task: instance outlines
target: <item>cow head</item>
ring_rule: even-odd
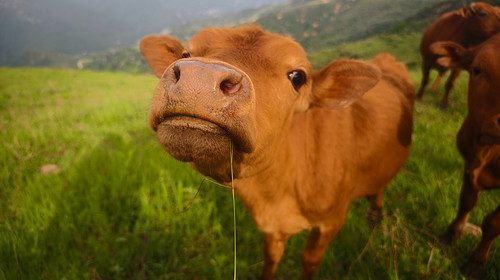
[[[168,153],[179,160],[189,162],[200,172],[222,182],[230,181],[229,156],[231,141],[234,145],[235,177],[244,177],[252,175],[269,165],[274,153],[285,143],[293,114],[304,112],[310,108],[319,106],[334,109],[346,107],[357,100],[381,78],[378,69],[364,62],[345,60],[334,61],[323,70],[311,74],[311,66],[302,48],[291,39],[267,32],[258,27],[250,26],[231,29],[209,28],[199,32],[184,46],[177,40],[168,36],[147,36],[140,43],[141,52],[160,81],[156,88],[149,114],[150,127],[157,133],[158,140]]]
[[[500,59],[500,35],[496,35],[476,47],[466,49],[460,45],[453,42],[437,42],[430,47],[437,55],[444,55],[437,62],[446,67],[466,69],[469,73],[469,91],[468,96],[469,114],[473,121],[480,129],[485,142],[500,143]]]
[[[483,41],[491,36],[500,32],[500,9],[487,3],[483,2],[472,2],[469,7],[464,7],[460,10],[460,14],[467,20],[467,24],[465,26],[467,35],[468,33],[470,37],[476,38],[480,41]]]

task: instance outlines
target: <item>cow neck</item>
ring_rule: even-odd
[[[292,147],[290,143],[290,133],[287,131],[281,133],[279,140],[265,147],[260,151],[256,151],[254,155],[247,157],[241,165],[241,177],[236,180],[236,190],[238,196],[245,195],[247,187],[253,190],[259,189],[267,193],[275,191],[281,192],[280,188],[286,182],[293,181],[296,173],[296,167],[294,163]]]
[[[344,168],[338,163],[342,161],[341,157],[328,157],[324,150],[326,144],[319,139],[322,129],[322,125],[318,123],[316,114],[311,112],[305,112],[294,116],[289,130],[274,147],[270,148],[275,152],[266,155],[274,158],[267,167],[252,176],[236,180],[236,193],[245,204],[253,208],[252,201],[263,201],[276,202],[271,198],[282,197],[287,195],[295,197],[299,201],[307,201],[311,195],[317,195],[315,186],[322,185],[320,182],[323,176],[326,171],[321,168],[325,155],[328,161],[333,162],[333,170],[340,171]],[[330,150],[331,149],[338,146],[337,140],[333,137],[328,140]],[[334,120],[344,123],[341,119],[345,119],[345,113],[333,113],[338,117]],[[332,184],[338,184],[333,180],[343,180],[339,177],[337,178],[330,178]],[[337,126],[330,122],[329,126]],[[311,189],[306,186],[313,186]]]
[[[495,137],[488,134],[482,133],[479,128],[479,124],[470,116],[472,115],[467,115],[457,135],[457,145],[459,150],[461,154],[467,162],[472,162],[475,156],[476,151],[481,148],[486,147],[498,147],[500,144],[500,137]]]
[[[500,145],[500,137],[489,134],[481,130],[481,126],[482,122],[477,120],[473,116],[469,114],[466,118],[467,121],[467,118],[469,122],[467,125],[471,126],[472,132],[473,130],[472,135],[474,135],[474,140],[473,138],[474,144],[473,142],[474,146],[478,146],[482,147],[487,146],[491,146]],[[466,125],[465,122],[464,121],[464,125]]]

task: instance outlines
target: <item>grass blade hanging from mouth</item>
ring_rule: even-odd
[[[236,223],[236,217],[235,196],[234,178],[233,165],[233,143],[231,139],[230,146],[230,154],[231,174],[231,184],[232,194],[233,214],[233,229],[234,249],[234,280],[236,280],[237,270],[237,244]]]

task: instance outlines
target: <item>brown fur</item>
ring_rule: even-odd
[[[465,168],[463,184],[457,216],[441,239],[447,244],[452,244],[462,233],[470,213],[476,204],[480,194],[484,190],[500,188],[500,96],[498,92],[500,85],[500,60],[500,35],[496,35],[485,42],[474,48],[466,49],[453,42],[443,42],[437,43],[432,46],[433,51],[444,56],[440,61],[445,67],[468,69],[470,75],[468,97],[468,114],[457,136],[458,148],[465,161]],[[500,233],[500,204],[497,209],[490,214],[484,219],[482,227],[483,235],[482,240],[463,269],[463,273],[478,278],[487,260],[490,248],[494,240]]]
[[[500,8],[495,7],[483,2],[472,2],[470,6],[464,7],[459,10],[444,14],[429,26],[423,35],[420,46],[420,50],[423,61],[422,66],[422,81],[417,95],[417,99],[421,100],[426,87],[429,81],[429,74],[432,67],[440,73],[433,86],[433,91],[436,91],[440,81],[449,68],[444,67],[437,62],[439,56],[431,51],[430,46],[434,43],[440,41],[453,41],[465,47],[477,45],[500,31]],[[446,109],[448,105],[449,94],[454,85],[454,81],[458,76],[460,72],[460,68],[454,68],[446,84],[445,94],[441,103],[441,108]]]
[[[351,201],[361,197],[374,197],[371,209],[377,218],[381,216],[383,189],[397,173],[408,156],[411,142],[414,89],[405,67],[388,54],[381,54],[370,62],[350,60],[337,60],[318,72],[311,73],[311,67],[302,48],[292,40],[252,26],[232,29],[205,29],[189,40],[186,49],[192,57],[159,63],[155,60],[148,60],[157,76],[162,77],[155,93],[150,111],[150,124],[158,133],[159,141],[169,153],[181,160],[190,161],[193,167],[203,174],[230,185],[229,140],[235,141],[234,160],[236,194],[250,211],[260,231],[265,232],[265,263],[262,278],[269,279],[273,277],[289,237],[303,230],[312,230],[309,240],[302,252],[303,279],[312,278],[328,245],[342,227]],[[304,72],[304,84],[295,87],[289,79],[289,73]],[[148,46],[158,41],[156,36],[144,38],[140,45],[143,52],[156,49]],[[190,115],[173,123],[171,115]],[[172,64],[165,71],[165,64]],[[146,59],[153,55],[145,53]],[[166,41],[176,39],[164,37]]]

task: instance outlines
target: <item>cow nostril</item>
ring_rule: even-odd
[[[177,65],[175,65],[172,69],[174,73],[176,83],[180,80],[181,70],[180,72],[180,67]]]
[[[240,81],[237,81],[225,80],[220,83],[220,88],[222,92],[226,95],[231,95],[236,93],[241,89],[242,85]]]

